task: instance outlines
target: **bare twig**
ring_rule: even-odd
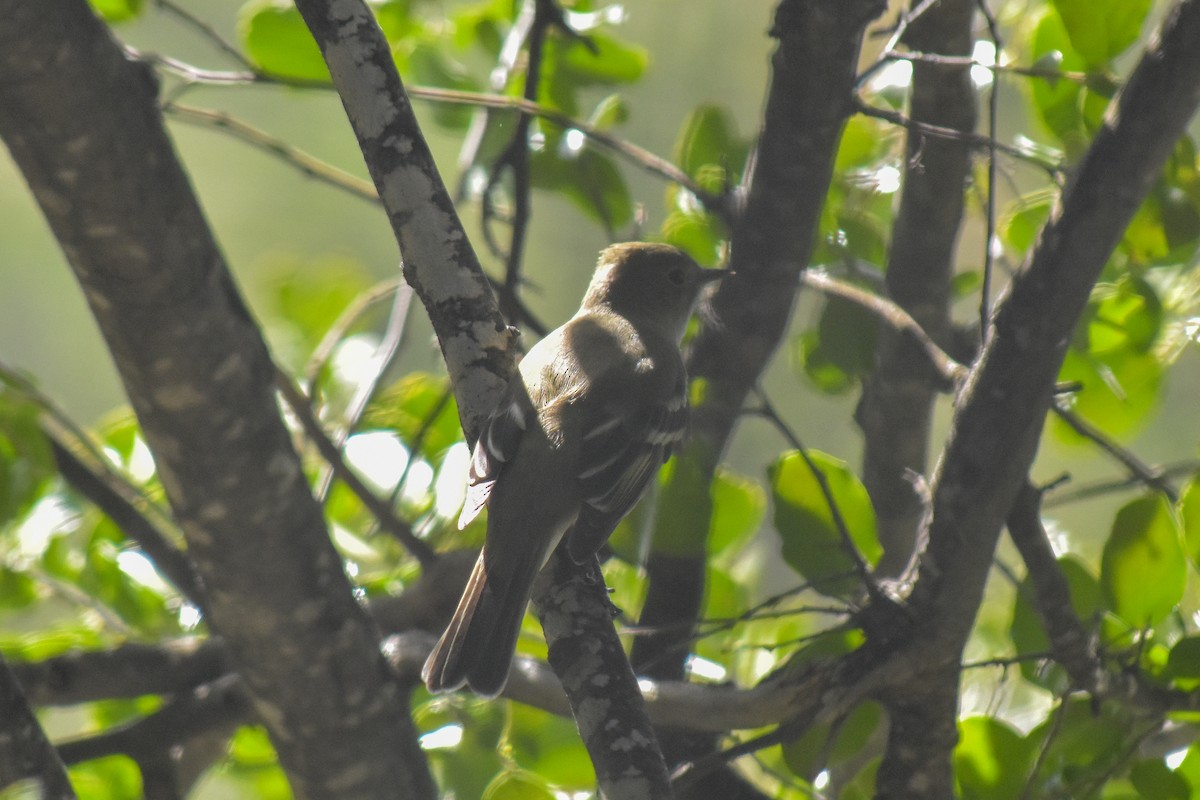
[[[275,155],[307,176],[347,192],[356,197],[378,203],[378,195],[373,185],[314,157],[286,142],[246,123],[225,112],[213,111],[168,102],[163,109],[166,114],[183,122],[218,129],[255,147]]]
[[[985,248],[983,263],[983,278],[980,293],[980,345],[985,344],[989,333],[990,317],[990,297],[992,284],[994,257],[996,214],[997,131],[999,100],[999,83],[994,73],[989,87],[988,148]],[[1002,45],[998,25],[985,0],[977,0],[976,4],[986,22],[993,46],[992,65],[998,64]]]
[[[1133,479],[1162,494],[1172,503],[1178,501],[1178,492],[1165,478],[1161,469],[1147,464],[1128,449],[1123,447],[1109,436],[1058,400],[1051,405],[1052,411],[1076,433],[1092,442],[1127,469]]]
[[[277,368],[275,379],[276,386],[310,439],[317,447],[323,458],[330,464],[338,478],[344,482],[373,514],[383,528],[397,538],[423,566],[427,566],[437,558],[436,553],[426,543],[415,536],[410,525],[398,517],[388,505],[377,497],[349,467],[345,462],[340,451],[328,437],[306,398],[295,385],[288,375]]]
[[[1041,168],[1057,181],[1063,176],[1065,168],[1060,164],[1050,162],[1021,148],[996,141],[990,137],[972,132],[965,132],[913,120],[900,113],[870,105],[856,95],[852,101],[856,109],[864,115],[890,122],[926,135],[962,142],[976,148],[990,150],[994,145],[995,151]]]
[[[948,390],[966,375],[966,368],[951,357],[936,344],[908,312],[889,299],[866,291],[852,284],[836,280],[823,270],[811,268],[800,275],[802,284],[826,294],[839,297],[850,301],[868,310],[898,333],[909,335],[916,341],[928,358],[930,365],[943,383],[943,389]]]

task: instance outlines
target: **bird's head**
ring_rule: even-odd
[[[682,336],[687,320],[705,285],[730,274],[727,270],[706,270],[685,253],[669,244],[631,242],[611,245],[602,252],[582,305],[583,310],[608,309],[636,323],[661,325],[678,340]]]

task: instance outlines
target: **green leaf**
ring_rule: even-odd
[[[1195,475],[1184,488],[1179,505],[1179,510],[1187,553],[1193,565],[1200,570],[1200,475]]]
[[[408,55],[408,66],[415,81],[422,85],[445,88],[460,91],[476,91],[481,88],[464,67],[449,56],[440,42],[423,40],[415,43]],[[439,125],[452,130],[465,129],[470,123],[475,111],[471,106],[446,103],[433,103],[431,108],[433,118]]]
[[[1031,764],[1034,749],[1027,740],[1006,723],[992,717],[972,717],[958,721],[959,741],[954,753],[955,772],[964,800],[1008,800],[1020,796]]]
[[[531,155],[531,178],[534,187],[562,193],[586,214],[609,230],[614,230],[628,223],[633,217],[633,203],[626,183],[621,173],[610,158],[587,148],[575,151],[554,146],[565,138],[548,136],[546,146]]]
[[[277,259],[264,266],[265,282],[271,291],[272,310],[290,325],[308,347],[315,347],[326,334],[344,310],[371,286],[372,280],[360,262],[344,257],[328,256],[302,261],[287,257]]]
[[[7,566],[0,565],[0,608],[24,608],[38,598],[38,591],[37,584],[27,575],[12,569]]]
[[[1110,284],[1100,285],[1093,291],[1088,311],[1086,331],[1088,352],[1096,357],[1119,350],[1127,349],[1140,353],[1148,352],[1157,340],[1163,323],[1163,307],[1154,288],[1144,279],[1127,274],[1115,285]]]
[[[839,175],[855,170],[873,167],[889,152],[891,131],[883,121],[860,114],[853,116],[846,122],[839,145],[835,165],[835,174]]]
[[[670,212],[664,221],[661,230],[664,242],[671,244],[685,251],[703,266],[714,266],[720,263],[723,256],[726,233],[723,225],[716,216],[699,211],[686,211],[675,209]]]
[[[1043,123],[1062,143],[1069,157],[1073,160],[1079,157],[1086,148],[1090,138],[1081,109],[1081,87],[1073,81],[1054,78],[1034,78],[1031,82],[1034,105]],[[1045,7],[1037,21],[1032,40],[1032,58],[1037,61],[1053,56],[1063,72],[1086,71],[1087,63],[1074,47],[1061,18],[1053,9]]]
[[[1180,639],[1171,647],[1163,677],[1173,681],[1180,688],[1191,691],[1200,685],[1200,635],[1192,635]]]
[[[513,760],[519,767],[560,788],[582,790],[595,785],[596,777],[591,761],[575,727],[570,719],[559,717],[538,709],[514,703],[508,706],[509,720],[505,737]]]
[[[141,14],[144,7],[144,0],[88,0],[94,9],[107,23],[117,23],[129,20]]]
[[[597,130],[606,131],[628,120],[630,111],[628,105],[619,94],[610,94],[601,100],[596,106],[588,119],[588,125]]]
[[[1100,583],[1109,609],[1134,627],[1151,626],[1164,619],[1182,599],[1187,573],[1181,541],[1179,525],[1172,508],[1160,495],[1152,494],[1133,500],[1118,511],[1109,537],[1104,546],[1101,565]]]
[[[1042,190],[1025,196],[1016,201],[1001,220],[1000,225],[1001,238],[1013,254],[1023,259],[1034,243],[1037,235],[1048,217],[1054,196]]]
[[[592,48],[576,37],[553,36],[547,44],[547,52],[557,63],[557,75],[568,75],[580,85],[605,85],[631,83],[638,80],[644,72],[649,62],[649,56],[644,48],[623,43],[605,33],[591,33],[587,36]]]
[[[449,381],[446,377],[422,372],[412,372],[378,393],[365,412],[362,428],[382,428],[395,431],[410,450],[417,444],[418,437],[423,437],[419,453],[435,464],[452,445],[463,439],[455,401],[450,391]]]
[[[766,507],[766,493],[757,482],[722,467],[718,469],[711,486],[711,494],[713,506],[709,537],[709,553],[714,556],[727,550],[736,553],[751,539],[760,526]]]
[[[50,446],[39,425],[40,409],[16,392],[0,385],[0,524],[24,515],[44,493],[51,478],[57,471]]]
[[[1119,761],[1125,757],[1132,721],[1127,710],[1114,704],[1104,704],[1099,709],[1087,698],[1068,699],[1060,709],[1052,713],[1025,738],[1032,743],[1045,744],[1045,754],[1038,776],[1052,785],[1054,794],[1063,798],[1081,796],[1085,787],[1091,787],[1095,777],[1107,776]],[[1036,791],[1033,796],[1042,796]]]
[[[1102,69],[1138,39],[1142,25],[1151,6],[1151,0],[1052,0],[1061,18],[1065,29],[1074,47],[1085,59],[1090,69]]]
[[[499,775],[488,785],[483,795],[483,800],[555,800],[556,796],[545,781],[539,776],[528,772],[512,770],[503,772]]]
[[[859,585],[852,556],[847,551],[826,498],[817,479],[799,452],[791,451],[781,456],[768,470],[775,508],[774,517],[776,527],[782,539],[784,560],[823,594],[844,598],[851,595]],[[882,553],[877,539],[875,514],[865,488],[844,462],[818,451],[809,451],[809,457],[824,475],[834,502],[856,547],[868,564],[873,564]]]
[[[1111,436],[1120,437],[1146,422],[1149,414],[1159,402],[1164,367],[1152,353],[1140,353],[1126,348],[1099,354],[1090,354],[1071,348],[1067,353],[1058,379],[1065,383],[1079,383],[1083,389],[1072,397],[1072,408],[1082,417]],[[1066,429],[1065,424],[1055,418],[1053,425],[1056,433],[1066,441],[1079,442],[1081,437]]]
[[[706,104],[695,108],[687,117],[675,146],[675,160],[683,171],[695,179],[705,165],[712,165],[727,171],[732,175],[724,180],[726,184],[737,180],[749,150],[749,144],[738,137],[735,123],[730,114],[721,106]]]
[[[1159,758],[1137,762],[1130,771],[1130,780],[1142,798],[1146,800],[1190,800],[1193,795],[1187,780],[1174,772]]]
[[[295,80],[329,82],[330,77],[322,56],[305,23],[293,4],[284,0],[250,0],[239,11],[238,34],[246,54],[259,69],[270,74]]]
[[[822,349],[819,331],[811,330],[803,333],[793,339],[791,350],[792,362],[796,369],[808,378],[817,389],[826,394],[835,395],[846,393],[856,385],[855,379],[836,364],[833,358]]]
[[[869,373],[873,368],[879,326],[877,317],[861,305],[840,297],[832,296],[827,298],[818,323],[821,354],[831,363],[852,378],[857,379]]]
[[[143,797],[141,773],[138,765],[133,759],[123,755],[116,755],[87,761],[70,767],[68,773],[72,787],[79,797],[100,800],[138,800]]]

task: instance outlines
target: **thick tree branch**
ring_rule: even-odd
[[[890,328],[881,328],[874,370],[865,383],[855,419],[864,432],[863,478],[876,512],[884,555],[877,568],[883,576],[897,576],[910,560],[925,507],[908,475],[926,473],[933,406],[941,376],[930,374],[925,349]],[[933,341],[945,348],[951,337],[949,313],[950,285],[971,162],[969,146],[962,142],[932,138],[910,130],[907,138],[904,180],[885,276],[888,296],[909,314]],[[965,132],[974,131],[976,98],[968,66],[952,67],[919,62],[913,64],[910,117],[915,120]],[[972,24],[975,0],[943,0],[910,24],[903,42],[922,51],[937,48],[946,55],[968,56],[973,50]]]
[[[732,226],[730,266],[738,275],[724,282],[713,297],[688,359],[690,374],[706,384],[702,402],[693,407],[690,440],[660,498],[651,555],[647,567],[650,587],[639,624],[663,633],[637,638],[632,655],[635,670],[659,679],[683,679],[693,628],[700,612],[704,589],[706,538],[713,506],[708,489],[742,406],[784,333],[798,286],[797,276],[807,265],[814,243],[820,211],[830,183],[837,144],[849,113],[861,41],[866,25],[887,6],[877,0],[830,3],[784,0],[777,7],[771,34],[779,43],[772,57],[771,84],[752,167],[748,171],[744,205]],[[664,736],[668,764],[690,761],[712,750],[715,740]]]
[[[76,273],[121,375],[207,595],[208,622],[222,637],[260,717],[264,720],[298,796],[431,796],[434,790],[406,708],[377,648],[374,628],[354,598],[275,403],[270,360],[259,331],[245,308],[164,131],[153,75],[145,65],[130,60],[83,0],[51,0],[33,5],[14,0],[0,0],[0,131]],[[294,649],[281,658],[279,641]]]
[[[1111,104],[1102,128],[1055,206],[1030,255],[994,313],[994,330],[961,396],[949,439],[933,481],[933,511],[929,540],[911,600],[919,626],[910,646],[922,650],[923,676],[905,689],[908,702],[936,693],[937,676],[959,661],[982,596],[999,532],[1033,460],[1062,359],[1094,283],[1200,101],[1200,1],[1185,0],[1175,6],[1123,90]],[[953,725],[933,724],[931,730],[944,732],[941,743],[925,749],[918,760],[904,757],[903,742],[894,741],[879,770],[879,793],[893,798],[951,795],[950,754],[954,744]]]

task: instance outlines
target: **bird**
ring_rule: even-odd
[[[660,243],[626,242],[604,248],[578,312],[530,349],[482,427],[471,457],[466,498],[457,526],[462,529],[488,508],[486,539],[452,618],[424,664],[422,678],[431,693],[449,692],[467,686],[478,696],[493,698],[504,690],[534,580],[560,542],[575,564],[591,563],[618,523],[635,505],[658,470],[685,438],[688,421],[688,385],[680,344],[693,309],[705,286],[731,272],[704,268],[678,248]]]

